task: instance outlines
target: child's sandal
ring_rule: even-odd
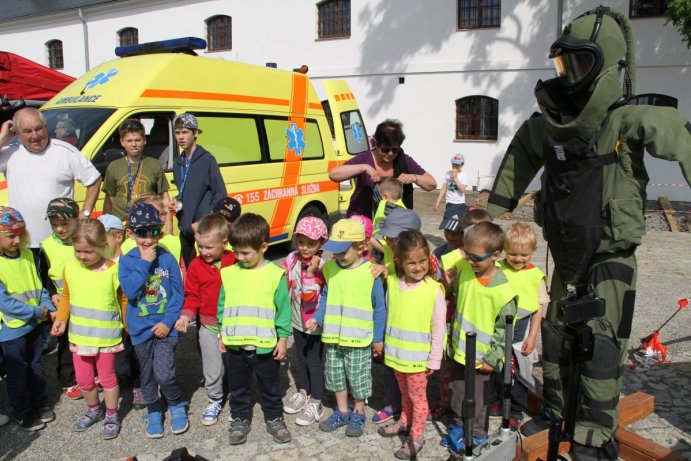
[[[385,426],[379,427],[378,432],[381,436],[389,438],[397,436],[402,434],[407,435],[409,428],[408,424],[402,423],[400,419],[396,421]]]
[[[397,459],[410,460],[415,459],[417,455],[422,449],[424,445],[424,440],[416,440],[410,437],[405,440],[403,444],[394,454]]]

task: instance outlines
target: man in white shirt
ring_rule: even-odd
[[[93,209],[98,196],[101,182],[100,174],[93,165],[79,150],[68,143],[58,140],[49,138],[45,117],[36,108],[25,108],[16,112],[12,120],[4,122],[0,128],[0,146],[4,146],[0,151],[0,172],[4,173],[7,181],[10,206],[20,211],[24,217],[31,237],[31,247],[38,247],[39,243],[51,234],[50,222],[44,219],[48,203],[54,198],[63,197],[74,198],[74,183],[75,179],[86,187],[86,196],[83,206],[82,217],[88,217]],[[21,143],[5,146],[16,135]]]

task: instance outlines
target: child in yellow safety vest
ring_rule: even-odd
[[[219,347],[224,354],[225,366],[230,394],[230,407],[232,418],[229,439],[231,446],[245,443],[251,428],[251,383],[253,373],[257,379],[267,429],[276,443],[287,443],[292,439],[283,419],[283,406],[280,379],[280,362],[286,356],[287,340],[291,333],[291,310],[287,284],[284,270],[264,259],[270,235],[269,224],[262,216],[252,213],[245,213],[236,220],[230,232],[230,241],[238,263],[221,269],[222,283],[218,301],[221,330],[219,337]]]
[[[486,443],[489,424],[489,400],[491,392],[491,371],[502,369],[506,328],[506,316],[516,316],[516,293],[497,263],[504,246],[505,237],[501,228],[492,222],[481,222],[468,228],[464,235],[464,251],[467,258],[456,264],[455,279],[450,284],[456,292],[457,306],[451,330],[451,349],[454,361],[450,386],[450,405],[454,415],[454,421],[441,443],[457,454],[464,449],[463,404],[465,389],[464,375],[466,366],[476,367],[475,384],[475,412],[473,420],[473,443],[478,446]],[[467,364],[465,352],[466,334],[472,332],[477,335],[475,364]]]
[[[382,356],[385,319],[385,301],[382,281],[372,275],[372,264],[363,257],[366,246],[365,230],[359,222],[352,219],[343,219],[334,224],[329,240],[324,244],[323,249],[334,253],[334,258],[322,266],[325,282],[320,303],[313,317],[306,322],[306,327],[313,331],[322,325],[322,341],[325,345],[325,362],[326,388],[335,393],[337,407],[329,418],[318,425],[321,431],[330,432],[347,425],[346,436],[359,437],[364,433],[365,420],[365,400],[372,395],[372,349],[375,356]],[[351,389],[354,400],[354,411],[350,411],[348,405],[348,384]]]
[[[511,401],[510,422],[517,427],[521,425],[523,414],[527,409],[528,391],[534,389],[534,381],[532,375],[533,363],[538,360],[535,348],[536,339],[539,332],[543,315],[541,310],[546,307],[550,300],[546,286],[546,275],[530,262],[537,245],[537,237],[530,225],[520,222],[514,222],[506,228],[505,258],[500,263],[501,269],[518,294],[517,303],[518,308],[515,323],[513,340],[514,348],[513,359],[516,363],[516,375],[511,391]],[[495,379],[501,382],[500,376],[495,375]]]
[[[106,231],[102,223],[95,219],[85,219],[77,223],[72,234],[72,239],[76,258],[69,260],[65,265],[63,276],[64,285],[56,318],[51,331],[54,336],[64,335],[69,320],[68,338],[73,358],[77,382],[87,403],[87,411],[71,426],[74,431],[83,432],[105,417],[102,437],[109,440],[118,436],[120,427],[117,411],[119,396],[119,389],[115,371],[116,353],[123,350],[121,310],[124,298],[119,287],[117,264],[104,256],[107,251]],[[105,413],[99,402],[98,390],[94,382],[96,369],[104,391]]]
[[[385,437],[408,435],[404,443],[395,453],[396,459],[414,459],[424,444],[423,434],[429,408],[426,393],[428,376],[440,368],[446,331],[446,305],[443,287],[432,278],[429,261],[430,253],[428,242],[420,231],[404,231],[399,234],[395,253],[396,273],[388,276],[387,303],[388,311],[385,340],[385,364],[393,369],[402,395],[402,409],[400,419],[379,429],[379,434]]]
[[[47,206],[46,217],[49,221],[52,229],[52,235],[40,242],[40,247],[46,258],[48,267],[48,275],[54,287],[51,297],[53,304],[57,310],[63,285],[63,273],[66,262],[75,258],[71,237],[72,231],[79,218],[79,205],[73,200],[66,197],[52,199]],[[57,361],[57,376],[65,396],[70,399],[82,399],[82,392],[76,382],[74,366],[67,336],[62,336],[58,338]],[[52,288],[46,286],[50,293]]]
[[[13,419],[26,431],[36,431],[45,427],[45,423],[53,420],[56,416],[48,404],[48,395],[46,383],[41,363],[42,354],[45,342],[37,326],[39,322],[47,320],[55,309],[39,278],[36,258],[28,246],[30,240],[24,219],[18,211],[9,207],[0,207],[0,348],[4,356],[8,399],[13,412]]]

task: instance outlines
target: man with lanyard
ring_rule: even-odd
[[[160,162],[155,159],[143,156],[143,148],[146,143],[145,128],[139,120],[127,118],[119,128],[120,142],[126,152],[125,158],[114,161],[107,168],[102,190],[105,192],[104,207],[104,214],[113,214],[124,221],[135,200],[141,195],[158,195],[166,204],[169,199],[168,193],[169,185]]]
[[[216,160],[212,155],[196,142],[197,136],[201,134],[196,117],[188,113],[184,113],[176,117],[173,122],[176,141],[183,152],[176,158],[173,172],[175,183],[178,187],[179,195],[170,202],[170,211],[176,213],[180,232],[181,248],[181,257],[187,268],[195,255],[194,244],[195,244],[194,233],[198,221],[205,215],[212,212],[216,207],[227,195],[226,187]]]

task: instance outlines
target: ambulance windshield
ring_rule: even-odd
[[[48,132],[52,138],[60,139],[71,144],[80,149],[84,147],[94,134],[115,111],[115,109],[105,108],[53,108],[43,111],[47,124]]]

